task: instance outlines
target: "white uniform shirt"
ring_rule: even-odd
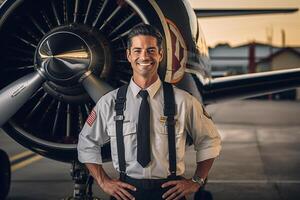
[[[141,88],[135,84],[132,79],[129,85],[126,97],[127,99],[124,114],[125,117],[123,127],[126,167],[126,172],[128,176],[135,178],[145,178],[149,179],[166,178],[169,174],[169,159],[167,129],[165,123],[165,118],[163,113],[164,107],[163,87],[159,78],[157,81],[147,88],[149,95],[148,100],[150,107],[150,133],[151,155],[151,161],[147,167],[143,168],[137,161],[137,129],[139,109],[142,98],[138,94]],[[185,170],[184,158],[185,154],[186,138],[188,133],[193,139],[194,145],[196,152],[196,162],[217,157],[221,149],[221,142],[220,137],[211,119],[206,116],[199,101],[188,93],[178,88],[174,87],[176,110],[175,121],[176,119],[175,131],[176,139],[177,175],[182,175]],[[111,140],[111,151],[114,168],[119,171],[116,136],[116,127],[114,117],[116,114],[114,108],[117,91],[116,89],[103,96],[97,103],[94,109],[94,116],[90,117],[85,124],[79,136],[78,148],[78,158],[80,162],[102,164],[101,151],[100,147]]]

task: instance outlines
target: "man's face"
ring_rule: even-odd
[[[163,57],[163,53],[161,49],[160,51],[158,45],[157,47],[157,42],[156,38],[152,36],[138,35],[139,36],[135,36],[130,40],[132,41],[132,45],[130,49],[127,49],[127,56],[128,60],[131,64],[133,71],[134,76],[139,76],[145,78],[150,79],[157,75],[157,69],[159,65],[159,64]]]

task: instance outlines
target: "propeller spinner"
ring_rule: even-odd
[[[92,33],[84,33],[83,28],[80,29],[71,27],[62,27],[48,34],[39,44],[35,56],[35,60],[36,72],[25,76],[10,84],[0,91],[0,104],[8,106],[1,106],[0,111],[3,114],[0,119],[0,125],[7,121],[31,96],[40,86],[46,80],[50,83],[46,83],[49,91],[55,97],[61,100],[61,93],[70,88],[81,88],[81,83],[86,91],[96,103],[100,97],[112,89],[108,84],[98,79],[93,75],[92,71],[100,71],[103,67],[103,53],[105,50],[101,48],[104,45],[98,44],[97,40],[90,36]]]

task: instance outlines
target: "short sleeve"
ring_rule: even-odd
[[[220,152],[221,148],[221,139],[219,134],[212,120],[212,119],[198,100],[192,96],[189,105],[189,110],[187,118],[187,130],[193,139],[194,145],[196,152],[196,161],[198,162],[212,158],[214,158],[218,156]]]
[[[78,156],[78,160],[82,163],[89,163],[102,164],[101,150],[101,146],[110,140],[106,131],[105,122],[105,117],[101,111],[100,104],[101,106],[101,102],[99,101],[93,109],[89,115],[86,121],[84,126],[79,135],[78,145],[77,146]]]

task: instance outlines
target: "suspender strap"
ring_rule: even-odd
[[[172,85],[169,83],[163,82],[164,100],[164,114],[167,118],[166,122],[168,134],[168,139],[169,159],[169,163],[170,177],[171,179],[176,178],[176,152],[175,133],[175,122],[174,118],[175,114],[175,104],[174,93]]]
[[[116,130],[117,148],[118,156],[120,175],[120,180],[124,180],[126,175],[126,170],[125,151],[124,146],[123,129],[124,113],[126,101],[126,96],[128,85],[123,85],[125,86],[120,87],[117,93],[117,97],[115,101],[115,108],[116,114],[115,118],[116,126]]]

